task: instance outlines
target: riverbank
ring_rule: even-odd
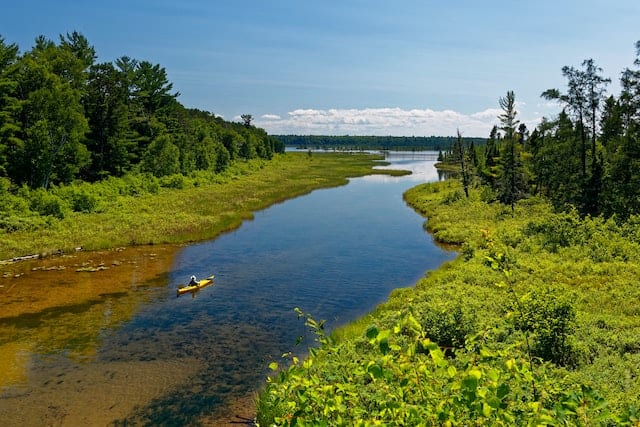
[[[98,212],[92,213],[71,212],[62,219],[48,217],[46,228],[32,231],[1,232],[0,237],[0,261],[32,254],[70,253],[79,248],[90,251],[120,247],[172,243],[189,243],[213,238],[222,233],[236,228],[246,219],[252,218],[252,213],[275,203],[307,193],[315,189],[343,185],[348,178],[373,174],[398,174],[403,172],[371,169],[379,163],[374,156],[358,154],[287,153],[268,160],[238,161],[219,175],[200,173],[192,179],[193,185],[183,189],[161,188],[155,193],[121,196],[103,201]]]
[[[640,233],[636,224],[619,225],[599,219],[581,219],[574,213],[554,213],[547,201],[534,198],[517,203],[514,215],[508,207],[483,201],[487,194],[476,188],[467,199],[456,180],[418,186],[405,193],[405,201],[429,219],[425,225],[438,241],[459,245],[461,256],[421,279],[414,288],[397,289],[374,312],[332,334],[335,341],[325,338],[313,319],[308,324],[324,345],[305,361],[294,364],[269,381],[258,403],[260,425],[322,419],[336,425],[368,420],[394,425],[463,423],[467,420],[474,424],[513,424],[559,420],[571,425],[600,417],[603,423],[624,424],[633,410],[627,409],[640,400],[640,318],[637,303],[640,293],[635,280],[640,274]]]

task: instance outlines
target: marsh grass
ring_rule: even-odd
[[[172,243],[185,243],[206,240],[238,227],[244,220],[252,218],[253,212],[319,188],[342,185],[348,183],[348,178],[370,174],[397,174],[397,171],[372,169],[380,159],[370,155],[319,153],[310,158],[302,153],[288,153],[276,156],[271,160],[238,161],[221,174],[202,172],[179,179],[181,188],[173,188],[178,179],[167,179],[169,187],[152,177],[126,177],[92,185],[82,184],[75,189],[63,188],[53,189],[46,201],[55,200],[53,207],[58,216],[24,213],[25,219],[36,224],[32,227],[19,227],[15,232],[0,228],[0,260],[30,254],[50,253],[58,250],[69,251],[77,247],[93,250],[123,246]],[[85,194],[79,200],[93,208],[93,212],[74,211],[70,206],[74,195]]]
[[[501,279],[486,266],[486,257],[499,252],[506,254],[512,264],[517,295],[535,295],[542,290],[553,290],[557,295],[570,301],[576,312],[576,321],[571,341],[575,366],[568,370],[559,369],[558,374],[573,382],[586,384],[602,392],[612,407],[619,408],[640,401],[640,370],[633,364],[640,359],[640,288],[637,281],[640,276],[640,241],[635,220],[622,224],[600,218],[581,218],[574,212],[555,212],[547,201],[535,197],[518,202],[514,215],[498,203],[482,202],[482,189],[474,189],[469,199],[459,197],[451,203],[452,195],[460,191],[460,184],[454,181],[415,186],[404,195],[408,203],[429,218],[428,227],[439,241],[463,243],[472,257],[461,257],[417,283],[414,299],[429,301],[445,298],[461,301],[465,305],[471,305],[485,326],[506,324],[501,320],[507,313],[509,298],[503,289],[492,285]],[[389,304],[394,304],[392,295]]]

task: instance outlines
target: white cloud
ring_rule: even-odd
[[[276,114],[265,114],[261,116],[262,119],[267,120],[281,120],[281,116],[280,116]]]
[[[270,134],[363,135],[424,136],[436,135],[440,136],[455,135],[458,128],[464,136],[487,136],[493,125],[498,122],[499,109],[489,109],[472,114],[465,114],[450,110],[437,111],[429,109],[417,109],[407,110],[399,108],[365,108],[363,109],[299,109],[289,112],[286,117],[280,117],[274,114],[266,114],[262,116],[260,121],[256,121],[256,125],[262,127]]]
[[[299,109],[289,112],[285,118],[274,114],[266,114],[254,123],[271,134],[334,135],[429,136],[455,136],[457,129],[465,136],[487,137],[494,125],[499,125],[498,115],[503,111],[498,108],[490,108],[471,114],[466,114],[451,110],[414,109],[408,110],[397,108],[330,109]],[[518,119],[532,129],[539,123],[541,117],[525,118],[519,114]]]
[[[551,100],[544,102],[540,102],[536,104],[536,108],[541,109],[547,111],[551,111],[558,112],[561,108],[561,103],[555,100]]]

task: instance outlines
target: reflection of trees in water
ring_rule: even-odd
[[[96,354],[96,349],[99,345],[99,337],[102,330],[115,328],[130,319],[133,313],[139,305],[137,301],[126,301],[127,292],[120,292],[106,295],[101,295],[81,303],[59,307],[49,307],[37,313],[27,313],[2,320],[2,330],[16,342],[24,341],[29,343],[33,352],[44,355],[63,353],[71,359],[91,357]]]
[[[434,162],[438,160],[438,152],[428,151],[384,151],[386,161],[387,160],[404,160],[427,161],[434,161]]]
[[[438,177],[438,181],[443,181],[447,179],[455,179],[460,177],[460,173],[459,172],[451,171],[447,170],[437,169]]]

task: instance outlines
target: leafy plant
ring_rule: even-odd
[[[303,361],[287,353],[284,357],[290,358],[290,365],[282,370],[275,361],[270,366],[277,374],[268,378],[267,383],[258,400],[257,425],[330,425],[345,426],[390,425],[504,425],[599,425],[631,419],[636,415],[626,414],[618,418],[611,414],[601,396],[590,388],[578,385],[564,389],[549,376],[544,365],[532,372],[521,356],[514,357],[512,350],[496,350],[487,346],[485,340],[490,330],[471,338],[465,348],[456,353],[456,359],[448,358],[443,350],[426,336],[419,322],[410,315],[404,315],[392,329],[380,329],[374,325],[368,327],[362,339],[368,344],[353,360],[353,340],[338,344],[325,338],[319,323],[306,316],[308,325],[319,338],[320,346]],[[544,393],[538,396],[530,387],[531,378],[543,386]]]
[[[523,295],[518,303],[511,306],[514,311],[513,320],[515,328],[519,330],[533,333],[532,355],[541,359],[552,362],[562,366],[576,364],[571,343],[571,335],[574,329],[575,321],[575,311],[569,299],[555,291],[548,289],[533,291]]]

